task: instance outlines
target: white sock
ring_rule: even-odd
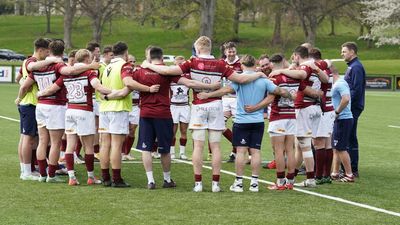
[[[23,174],[26,176],[27,176],[31,175],[32,171],[31,170],[31,164],[29,163],[27,164],[23,164],[23,168],[24,166],[23,170]]]
[[[22,163],[20,163],[20,172],[23,173],[24,171],[24,164]]]
[[[175,146],[171,146],[170,148],[170,152],[171,156],[173,154],[175,154]]]
[[[74,156],[74,160],[76,160],[78,158],[76,152],[75,151],[73,152]]]
[[[69,170],[68,172],[69,178],[74,178],[75,176],[75,171],[73,170]]]
[[[65,152],[61,151],[60,152],[60,158],[64,158],[65,156]]]
[[[163,172],[164,180],[168,182],[169,184],[171,181],[171,172],[169,171],[167,172]]]
[[[258,175],[252,175],[251,179],[251,183],[257,183],[258,185]]]
[[[212,181],[212,186],[219,185],[219,182],[215,181]]]
[[[200,182],[195,182],[196,187],[198,185],[202,185],[202,181],[198,181]]]
[[[184,155],[185,153],[185,146],[180,146],[180,155]]]
[[[90,173],[88,170],[87,175],[88,173],[88,177],[93,177],[94,179],[94,171],[90,171]]]
[[[148,184],[153,183],[155,183],[153,175],[153,172],[151,171],[147,172],[146,171],[146,175],[148,180]]]

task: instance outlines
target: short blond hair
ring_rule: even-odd
[[[200,36],[195,42],[194,44],[195,48],[196,48],[200,50],[207,51],[211,52],[212,42],[211,44],[211,39],[209,37],[205,36]]]
[[[254,67],[256,63],[256,61],[255,57],[251,56],[253,55],[247,55],[247,54],[243,56],[240,61],[242,65],[246,66],[247,67]]]
[[[83,61],[87,58],[91,58],[91,52],[89,50],[85,49],[81,49],[77,51],[75,55],[75,58],[77,62],[85,62]]]

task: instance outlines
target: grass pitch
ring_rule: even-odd
[[[49,184],[30,181],[20,181],[19,176],[19,167],[17,153],[17,145],[19,138],[19,123],[0,118],[1,167],[0,180],[0,206],[1,224],[153,224],[323,224],[400,224],[400,218],[334,201],[293,191],[276,192],[267,190],[265,185],[261,185],[260,193],[230,193],[229,188],[234,178],[230,175],[222,174],[221,180],[224,193],[211,193],[211,171],[204,168],[204,193],[193,193],[191,189],[193,184],[193,174],[191,165],[179,163],[172,164],[172,175],[178,186],[174,189],[162,190],[162,174],[160,164],[154,163],[154,170],[157,189],[152,191],[146,189],[147,180],[141,163],[123,164],[123,177],[134,187],[127,189],[113,189],[100,186],[90,187],[82,184],[76,187],[70,187],[66,184]],[[400,92],[367,92],[366,109],[359,120],[360,166],[360,177],[354,184],[334,183],[330,185],[323,185],[310,191],[337,197],[393,211],[400,212],[400,200],[398,174],[400,167],[399,143],[400,129],[387,127],[388,125],[399,126]],[[0,108],[0,116],[20,119],[14,102],[19,87],[14,84],[0,84],[0,100],[3,104]],[[270,143],[266,134],[262,149],[263,160],[272,159]],[[271,181],[275,179],[275,171],[262,169],[260,179]],[[86,178],[84,165],[77,165],[78,178],[83,184]],[[224,158],[227,158],[231,146],[224,139],[222,145]],[[234,171],[234,164],[223,163],[223,170]],[[188,153],[191,154],[191,141],[188,141]],[[251,175],[249,166],[247,166],[245,175]],[[245,179],[244,188],[248,189],[249,181]],[[99,174],[99,165],[95,164],[96,174]],[[139,153],[134,152],[135,157],[139,158]]]

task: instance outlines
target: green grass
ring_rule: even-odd
[[[135,21],[124,18],[115,18],[112,23],[112,29],[109,33],[109,25],[104,27],[102,44],[111,44],[121,40],[128,43],[130,53],[136,56],[140,60],[144,60],[144,49],[149,45],[158,45],[164,48],[165,54],[182,55],[189,57],[191,53],[191,46],[196,35],[180,30],[171,30],[165,29],[161,23],[154,28],[149,25],[141,26]],[[341,44],[347,41],[356,41],[359,46],[359,55],[367,69],[367,74],[399,74],[400,68],[399,64],[400,52],[398,46],[385,46],[378,48],[367,49],[365,41],[357,40],[358,34],[358,25],[347,21],[337,21],[337,36],[329,36],[329,24],[323,23],[319,28],[316,42],[316,46],[322,50],[324,58],[340,58],[340,48]],[[48,34],[45,33],[46,21],[45,17],[33,16],[6,16],[2,15],[0,19],[0,48],[8,48],[27,55],[33,53],[32,44],[35,39],[42,36],[57,38],[63,38],[63,18],[59,16],[53,16],[51,22],[52,33]],[[300,43],[304,42],[304,38],[300,28],[287,25],[283,25],[283,29],[282,33],[285,45],[281,48],[270,45],[273,28],[269,23],[259,22],[254,28],[249,24],[240,24],[239,34],[240,42],[238,46],[238,52],[241,54],[251,54],[257,56],[263,53],[272,54],[276,52],[283,52],[288,58],[292,50]],[[72,35],[72,41],[76,49],[85,47],[86,43],[90,41],[92,32],[90,21],[85,17],[81,17],[73,23],[75,23]],[[214,43],[214,52],[215,56],[219,56],[218,43]],[[344,72],[345,66],[339,66],[340,72]]]
[[[224,193],[210,193],[210,170],[204,169],[205,193],[193,193],[191,189],[193,184],[193,174],[191,165],[176,163],[172,164],[172,174],[178,185],[175,190],[164,190],[160,187],[162,176],[160,164],[154,164],[155,178],[159,188],[153,191],[146,190],[146,178],[142,164],[123,164],[123,176],[134,187],[122,190],[82,185],[78,187],[70,187],[65,184],[46,184],[19,180],[19,168],[16,150],[19,137],[19,124],[0,118],[0,139],[2,155],[0,162],[1,167],[0,180],[1,199],[0,206],[1,224],[138,224],[323,224],[400,224],[400,218],[293,191],[275,192],[267,190],[263,184],[260,193],[230,193],[229,186],[233,180],[232,176],[223,174],[221,180]],[[400,196],[398,190],[398,176],[400,156],[398,153],[400,129],[388,128],[388,125],[400,126],[398,118],[400,107],[398,103],[400,92],[367,92],[366,109],[359,120],[360,166],[360,178],[353,184],[336,183],[319,187],[313,191],[398,212],[400,211]],[[4,103],[0,109],[0,115],[15,118],[20,117],[13,102],[18,86],[11,84],[0,84],[0,101]],[[264,160],[271,159],[272,155],[269,139],[266,134],[261,152]],[[275,179],[274,171],[262,169],[260,178],[271,181]],[[222,146],[223,155],[226,158],[230,150],[229,144],[223,139]],[[79,181],[84,181],[84,166],[77,165]],[[223,170],[234,171],[234,165],[223,163]],[[191,141],[188,141],[188,153],[191,153]],[[244,174],[250,175],[249,165]],[[248,188],[248,181],[244,181],[245,187]],[[96,164],[96,174],[100,166]],[[135,151],[134,156],[140,157]]]

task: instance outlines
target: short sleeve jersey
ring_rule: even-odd
[[[295,107],[296,109],[305,108],[307,107],[315,104],[315,100],[304,95],[304,89],[308,86],[312,87],[314,82],[314,79],[311,79],[312,73],[313,71],[311,67],[303,65],[302,65],[297,69],[305,71],[307,75],[305,79],[300,81],[300,85],[298,90],[296,99],[295,100]]]
[[[67,91],[68,107],[70,109],[78,109],[88,111],[93,111],[93,102],[92,98],[94,95],[94,89],[90,83],[93,79],[97,78],[97,71],[89,70],[75,76],[62,76],[62,79],[57,79],[56,84],[60,87],[65,87]]]
[[[55,63],[36,71],[32,71],[29,75],[30,78],[35,80],[38,86],[40,92],[46,89],[55,83],[58,79],[62,79],[61,76],[60,69],[67,65],[64,63]],[[44,104],[55,105],[65,105],[67,101],[66,94],[66,90],[65,88],[61,88],[61,89],[52,95],[38,98],[38,103]]]
[[[340,78],[334,84],[332,88],[332,99],[335,110],[339,107],[341,100],[343,95],[349,95],[350,97],[350,89],[348,84],[344,79]],[[353,118],[351,110],[351,98],[350,101],[346,107],[340,113],[338,119],[348,119]]]
[[[145,118],[172,118],[170,110],[170,86],[171,82],[177,83],[181,76],[163,76],[149,69],[142,68],[135,71],[132,76],[134,80],[144,85],[150,86],[158,84],[160,85],[160,90],[156,93],[140,92],[140,117]]]
[[[295,114],[294,101],[288,98],[285,98],[277,95],[271,105],[271,112],[269,120],[272,121],[284,119],[294,119],[296,118]],[[282,74],[275,76],[274,84],[281,88],[287,90],[291,95],[295,94],[298,90],[300,84],[300,80],[294,79],[291,78],[284,75],[285,74]]]
[[[223,60],[216,59],[211,56],[200,56],[197,58],[193,58],[180,65],[179,65],[184,74],[188,74],[186,77],[190,79],[196,80],[204,83],[211,84],[215,83],[220,82],[223,77],[227,78],[233,74],[234,70],[228,67]],[[220,97],[216,98],[211,98],[203,100],[199,99],[197,96],[198,93],[204,91],[208,91],[210,90],[193,89],[193,104],[202,104],[222,99]]]

